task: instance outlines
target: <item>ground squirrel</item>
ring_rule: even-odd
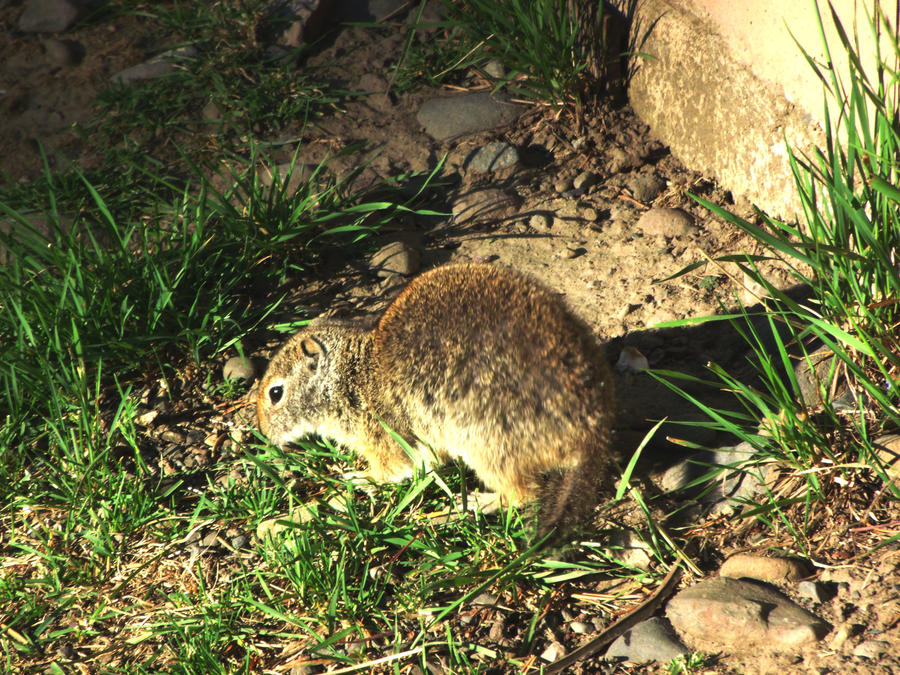
[[[274,444],[284,445],[308,435],[321,435],[358,452],[368,463],[367,476],[376,482],[399,481],[414,474],[414,462],[383,427],[388,427],[417,447],[426,466],[460,458],[504,504],[520,505],[538,500],[538,535],[582,521],[595,506],[608,457],[612,402],[611,379],[603,352],[586,324],[570,312],[558,296],[525,274],[491,265],[456,264],[439,267],[416,277],[387,308],[376,322],[317,319],[288,341],[273,358],[258,388],[257,409],[260,428]]]

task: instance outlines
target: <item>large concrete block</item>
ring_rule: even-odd
[[[746,197],[775,216],[790,218],[801,209],[794,189],[784,141],[803,153],[822,141],[821,123],[825,99],[821,83],[806,61],[797,42],[817,60],[825,57],[812,3],[767,0],[632,0],[632,35],[640,42],[633,47],[649,56],[636,58],[628,92],[634,109],[687,166],[716,177],[723,186]],[[850,0],[834,0],[835,7],[848,32],[857,24],[863,61],[873,63],[874,41],[864,13]],[[839,72],[846,74],[845,60],[826,14],[826,26]],[[896,20],[896,0],[882,3],[890,18]]]

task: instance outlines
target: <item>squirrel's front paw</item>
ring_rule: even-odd
[[[366,472],[355,470],[348,470],[342,473],[342,479],[348,482],[355,490],[359,490],[370,496],[376,495],[377,489],[377,485],[372,476]]]
[[[492,515],[497,513],[500,509],[502,505],[500,495],[495,492],[469,491],[466,495],[465,504],[463,504],[462,494],[457,497],[457,506],[461,509],[465,506],[465,509],[471,512],[480,512],[486,515]]]

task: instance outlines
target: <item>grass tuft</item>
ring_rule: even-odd
[[[738,313],[705,320],[729,320],[749,347],[759,384],[747,385],[712,363],[711,370],[721,387],[736,397],[739,413],[700,405],[718,429],[733,434],[759,451],[758,461],[785,467],[794,479],[778,495],[769,492],[769,502],[750,512],[773,527],[782,523],[805,551],[810,533],[819,522],[816,503],[859,518],[863,495],[877,491],[900,498],[900,489],[888,479],[873,442],[880,434],[900,428],[900,268],[897,263],[900,248],[900,126],[898,122],[900,46],[889,38],[890,53],[877,52],[877,64],[871,73],[862,67],[857,40],[850,38],[830,4],[827,17],[836,29],[839,43],[836,47],[824,41],[826,19],[818,13],[827,58],[824,66],[807,55],[807,62],[826,88],[824,145],[805,157],[788,148],[796,188],[803,210],[802,224],[786,223],[759,212],[759,224],[739,217],[698,197],[694,199],[717,215],[758,240],[765,254],[726,256],[714,262],[734,264],[753,285],[763,289],[760,311],[744,308]],[[773,286],[759,268],[762,261],[778,263],[807,294],[802,298]],[[878,3],[867,27],[880,47],[883,37],[897,34]],[[849,77],[843,82],[833,65],[840,55],[846,55]],[[685,376],[665,372],[663,380],[691,398],[676,382]],[[801,377],[812,378],[811,390],[802,386]],[[870,511],[865,522],[880,517]]]
[[[574,104],[579,110],[603,85],[601,71],[606,56],[603,30],[602,3],[573,0],[558,2],[551,0],[472,0],[465,2],[444,0],[446,19],[439,24],[413,25],[407,50],[399,65],[395,81],[400,88],[414,81],[423,81],[432,86],[448,83],[458,83],[465,71],[473,68],[496,88],[503,87],[515,96],[544,101],[557,106]],[[416,30],[438,27],[440,38],[419,43],[412,41]],[[501,64],[506,72],[502,76],[492,75],[485,65],[492,60]]]

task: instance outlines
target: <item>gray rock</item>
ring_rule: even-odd
[[[515,196],[502,190],[491,188],[485,188],[472,191],[462,195],[453,204],[451,209],[454,219],[457,223],[472,222],[505,218],[519,203]]]
[[[72,0],[28,0],[24,10],[17,23],[17,29],[23,32],[61,32],[69,28],[77,19],[82,9],[81,4]]]
[[[635,531],[624,529],[617,529],[608,534],[607,541],[609,553],[617,560],[629,567],[636,569],[649,570],[652,565],[653,560],[651,556],[652,550]]]
[[[807,562],[799,559],[780,557],[769,557],[747,554],[735,554],[728,558],[720,568],[719,575],[723,577],[740,578],[749,578],[774,583],[796,582],[810,575],[810,569]]]
[[[252,381],[257,375],[257,370],[253,360],[237,356],[227,359],[223,367],[223,376],[225,380],[241,380]]]
[[[687,236],[696,230],[692,217],[681,209],[662,207],[655,207],[644,213],[637,222],[637,228],[647,236],[668,237]]]
[[[831,630],[831,625],[804,609],[776,590],[763,584],[720,577],[705,580],[683,590],[670,600],[666,609],[666,616],[679,633],[706,643],[725,646],[728,650],[737,652],[761,648],[780,650],[792,648],[819,640]]]
[[[512,121],[524,110],[523,106],[510,103],[500,94],[491,94],[487,91],[450,97],[430,99],[423,104],[416,118],[428,134],[437,140],[444,140],[464,134],[489,129]]]
[[[639,173],[630,177],[627,183],[635,199],[641,202],[648,203],[653,201],[662,191],[665,187],[665,182],[652,173]]]
[[[85,53],[84,46],[73,40],[61,40],[53,38],[49,38],[42,41],[42,46],[49,62],[53,65],[63,67],[74,66],[79,64],[83,60]]]
[[[689,494],[699,498],[703,504],[712,505],[711,513],[718,515],[723,514],[740,507],[740,501],[751,499],[765,489],[765,474],[761,475],[761,469],[750,464],[756,451],[749,443],[743,442],[736,446],[713,451],[707,450],[698,452],[666,470],[660,480],[661,487],[666,491],[687,490]]]
[[[822,347],[805,357],[800,359],[794,368],[795,376],[799,390],[799,398],[806,406],[814,408],[822,404],[821,387],[827,392],[834,392],[830,397],[830,402],[837,407],[845,407],[853,404],[853,397],[848,387],[845,379],[840,376],[841,369],[837,367],[841,362],[829,347]]]
[[[127,68],[112,76],[111,81],[117,84],[126,84],[137,81],[159,77],[172,72],[181,64],[196,56],[198,52],[196,47],[189,45],[176,49],[167,51],[143,63]]]
[[[482,173],[504,169],[516,165],[519,160],[518,152],[515,147],[507,143],[499,142],[492,142],[475,151],[466,162],[467,169],[474,173]]]
[[[652,661],[667,662],[682,655],[689,654],[690,650],[680,643],[674,635],[669,624],[664,618],[654,617],[638,624],[618,638],[611,644],[606,653],[606,658],[622,658],[635,663],[640,663]]]
[[[882,640],[867,640],[857,645],[853,650],[853,655],[872,660],[877,659],[890,650],[891,646],[890,642]]]
[[[418,251],[407,242],[403,241],[395,241],[387,244],[378,250],[370,259],[369,266],[378,276],[384,278],[398,274],[406,276],[415,274],[420,269],[420,256]]]

